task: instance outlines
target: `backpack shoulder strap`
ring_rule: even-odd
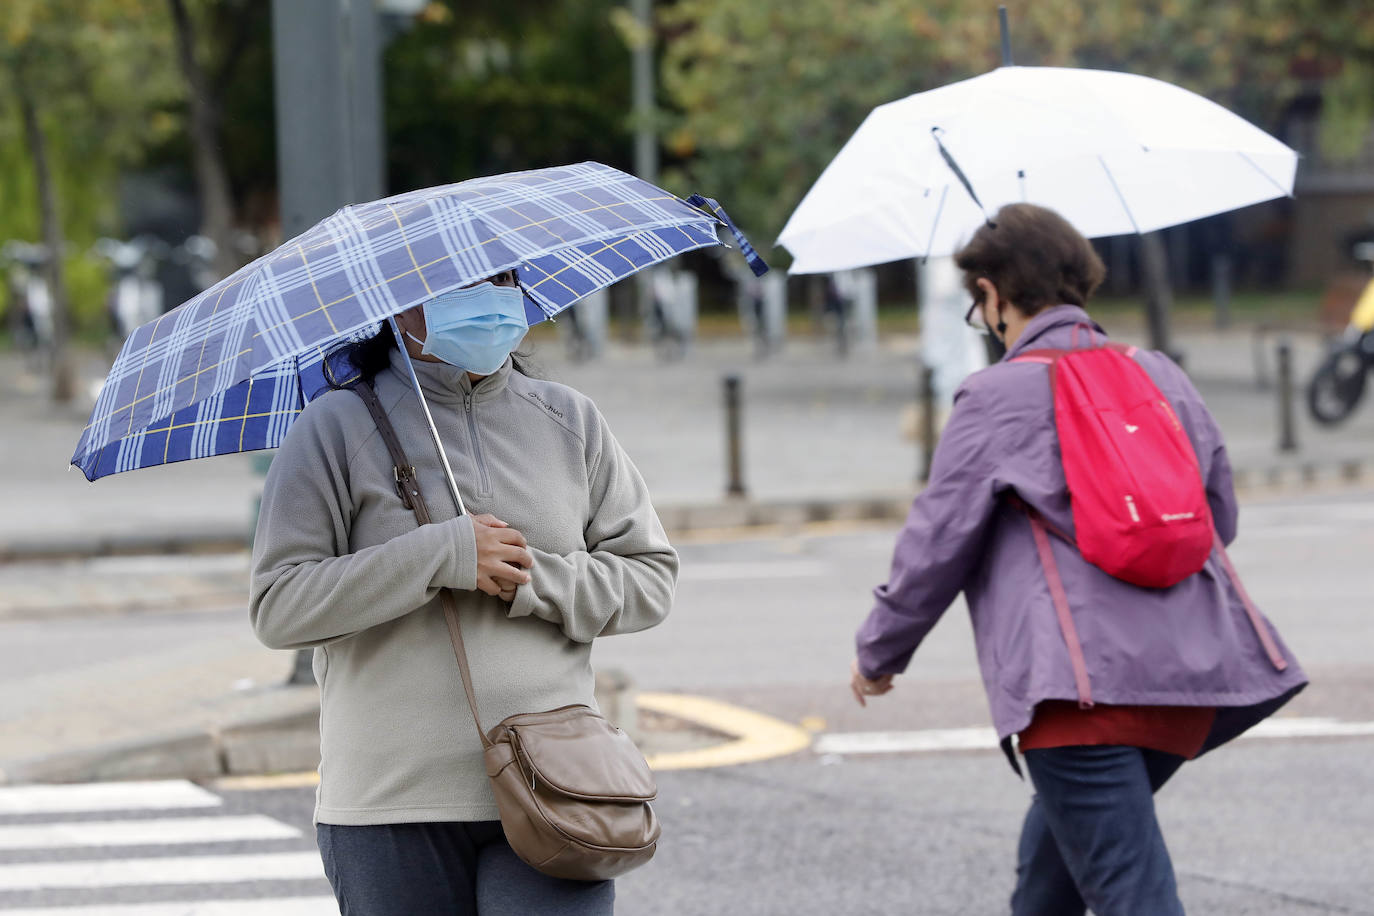
[[[419,525],[429,524],[431,519],[422,495],[414,466],[408,461],[397,434],[372,386],[366,381],[360,380],[348,387],[362,399],[368,408],[392,458],[396,490],[404,504],[413,511]],[[491,747],[492,743],[480,720],[467,657],[459,623],[456,601],[451,589],[442,588],[439,595],[444,611],[451,642],[458,665],[466,697],[483,746]]]

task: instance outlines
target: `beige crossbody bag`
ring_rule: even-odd
[[[661,829],[650,803],[656,796],[656,783],[646,760],[627,735],[590,707],[578,703],[547,711],[511,715],[487,733],[480,721],[454,597],[450,589],[442,589],[440,596],[467,700],[483,745],[486,768],[508,842],[520,858],[541,872],[555,877],[589,881],[615,878],[647,862],[654,854]],[[365,381],[352,388],[367,405],[393,459],[397,493],[422,525],[431,523],[416,477],[377,395]]]

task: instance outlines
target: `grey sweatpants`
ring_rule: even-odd
[[[487,916],[610,916],[614,906],[614,883],[570,881],[546,876],[520,860],[507,843],[499,821],[480,821],[357,826],[317,825],[317,843],[342,916],[414,916],[418,914],[455,914]]]

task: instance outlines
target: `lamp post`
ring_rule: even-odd
[[[411,18],[425,7],[427,0],[273,0],[272,16],[281,232],[290,239],[343,206],[385,196],[385,182],[380,17]],[[312,684],[311,651],[298,651],[288,684]],[[265,475],[269,460],[255,462],[255,469]]]

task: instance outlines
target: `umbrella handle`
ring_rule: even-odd
[[[444,470],[451,494],[459,515],[465,515],[467,512],[456,482],[449,460],[443,447],[427,401],[424,395],[401,331],[394,315],[387,318],[406,366],[414,390],[419,400],[431,433],[432,442]]]
[[[739,244],[741,253],[745,258],[751,270],[757,278],[771,270],[768,266],[718,202],[699,194],[694,194],[685,199],[686,203],[712,215],[726,226]]]

